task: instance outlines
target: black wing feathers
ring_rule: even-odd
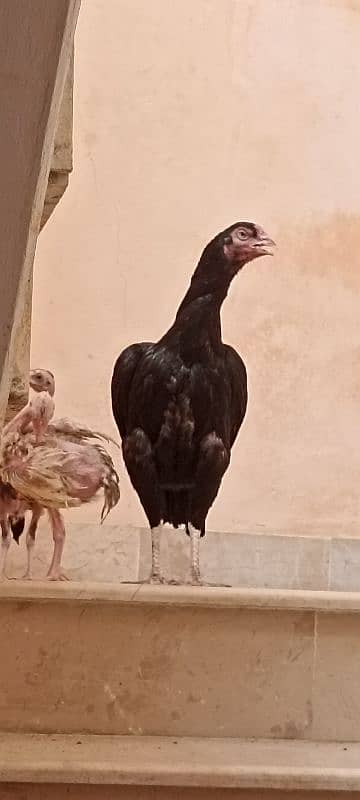
[[[124,349],[116,361],[112,377],[111,388],[112,406],[114,417],[116,422],[122,439],[130,432],[127,428],[129,415],[129,400],[132,382],[137,368],[143,356],[152,345],[146,342],[134,344]]]
[[[247,375],[245,365],[238,354],[231,346],[225,345],[227,370],[229,377],[231,387],[230,440],[230,448],[234,444],[236,437],[244,419],[247,407],[248,394],[247,391]]]

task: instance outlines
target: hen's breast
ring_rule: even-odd
[[[136,371],[132,384],[129,403],[129,414],[130,430],[138,427],[145,431],[153,446],[159,449],[161,444],[178,449],[182,446],[188,448],[190,438],[195,449],[204,436],[213,431],[228,439],[230,400],[230,385],[222,359],[213,359],[210,364],[196,362],[190,365],[185,363],[176,351],[165,348],[155,348],[144,358]]]

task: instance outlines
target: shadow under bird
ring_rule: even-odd
[[[123,457],[132,484],[137,493],[148,520],[152,537],[152,563],[150,583],[166,583],[160,565],[160,540],[163,523],[170,523],[176,528],[183,525],[190,538],[191,554],[191,583],[200,585],[199,545],[200,537],[204,536],[207,514],[218,493],[223,476],[229,465],[230,453],[245,415],[247,406],[247,377],[245,365],[236,351],[222,341],[220,311],[232,280],[247,263],[263,255],[271,255],[275,244],[260,226],[249,222],[237,222],[220,233],[205,247],[172,326],[157,343],[144,342],[131,345],[122,352],[115,364],[111,386],[113,414],[121,436]]]

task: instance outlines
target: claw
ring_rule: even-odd
[[[158,576],[151,575],[147,581],[144,582],[147,583],[154,585],[159,585],[166,584],[169,582],[164,577],[160,575]]]
[[[61,572],[57,573],[56,572],[54,573],[50,573],[46,576],[45,580],[48,581],[54,581],[52,582],[60,581],[65,582],[70,581],[70,579],[65,573]]]

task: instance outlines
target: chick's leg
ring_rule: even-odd
[[[25,573],[22,578],[25,580],[32,580],[32,560],[35,543],[35,539],[38,523],[42,513],[41,508],[34,508],[32,512],[32,516],[27,532],[26,536],[27,558],[27,568]]]
[[[54,544],[53,556],[46,579],[50,581],[64,581],[69,580],[65,574],[61,571],[61,562],[65,538],[65,527],[61,513],[55,509],[48,509],[48,512],[52,528]]]
[[[9,523],[7,517],[1,520],[1,537],[0,560],[0,581],[1,581],[7,578],[5,570],[8,551],[11,543],[12,535]]]

